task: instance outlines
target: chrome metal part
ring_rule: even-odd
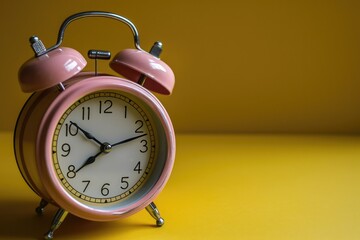
[[[137,83],[141,85],[142,87],[145,83],[145,81],[147,77],[145,76],[147,75],[141,74],[139,78]]]
[[[104,143],[103,143],[101,147],[101,151],[104,153],[110,153],[112,149],[112,145],[106,142]]]
[[[102,59],[107,60],[111,58],[111,53],[110,51],[98,50],[89,50],[88,53],[88,57],[91,59]]]
[[[35,209],[35,211],[38,215],[42,215],[44,211],[44,209],[48,204],[48,202],[46,200],[42,199],[41,200],[38,207]]]
[[[162,51],[162,43],[158,41],[154,43],[150,51],[148,52],[152,55],[158,58],[159,58],[160,55]]]
[[[29,38],[30,44],[31,44],[31,48],[32,48],[36,56],[38,56],[43,55],[46,51],[46,49],[44,45],[40,39],[36,36],[33,36]]]
[[[164,224],[164,220],[160,215],[160,213],[156,206],[154,202],[151,202],[146,208],[146,209],[149,213],[156,221],[156,225],[159,227],[160,227]]]
[[[64,87],[63,83],[60,82],[57,86],[57,87],[60,92],[65,91],[65,85]]]
[[[55,230],[57,230],[62,223],[66,217],[68,213],[68,212],[63,209],[59,209],[56,213],[53,219],[53,221],[49,231],[45,234],[44,238],[47,239],[53,239],[53,235]]]
[[[138,32],[135,26],[131,21],[124,17],[110,12],[96,11],[87,11],[85,12],[81,12],[70,16],[66,19],[64,21],[60,27],[56,44],[48,49],[40,55],[44,54],[57,48],[60,46],[63,40],[66,27],[72,22],[78,19],[88,17],[102,17],[114,19],[122,22],[126,24],[131,30],[133,34],[134,42],[135,47],[139,50],[142,50],[140,46],[140,41]]]
[[[88,57],[95,60],[95,70],[94,72],[96,77],[98,74],[98,67],[97,60],[99,59],[103,60],[107,60],[111,58],[111,53],[110,51],[98,50],[89,50],[88,53]]]

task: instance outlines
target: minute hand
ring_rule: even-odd
[[[123,140],[114,144],[111,144],[112,147],[114,147],[114,146],[129,142],[142,137],[147,135],[148,134],[143,134],[141,135],[140,135],[130,138]]]

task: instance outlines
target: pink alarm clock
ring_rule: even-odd
[[[17,120],[14,137],[14,147],[17,164],[24,179],[32,190],[41,198],[40,206],[36,208],[36,213],[41,214],[48,203],[59,207],[49,231],[45,235],[45,239],[52,239],[54,231],[58,228],[69,212],[81,218],[97,221],[110,221],[129,216],[143,209],[147,210],[156,221],[157,226],[163,225],[164,221],[153,201],[164,187],[171,173],[175,157],[175,133],[169,116],[160,102],[150,91],[168,95],[172,92],[175,81],[173,71],[159,57],[162,47],[161,42],[156,42],[149,53],[142,50],[139,43],[138,31],[128,19],[112,13],[92,11],[79,13],[68,17],[61,25],[56,45],[46,49],[39,38],[34,36],[29,39],[36,56],[23,64],[19,71],[19,82],[23,92],[34,92],[25,104]],[[129,26],[133,34],[136,49],[126,49],[117,54],[110,63],[110,67],[125,78],[94,72],[82,72],[87,63],[83,56],[76,50],[60,46],[67,26],[73,21],[85,17],[106,17],[121,21]],[[88,57],[94,59],[109,59],[111,54],[107,51],[89,50]]]

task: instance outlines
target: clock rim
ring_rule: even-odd
[[[172,170],[175,158],[175,133],[170,118],[165,109],[158,99],[149,91],[141,86],[128,80],[112,76],[93,76],[95,77],[86,78],[67,86],[66,90],[60,93],[56,99],[52,102],[46,111],[40,124],[38,136],[36,140],[36,158],[44,187],[54,202],[60,207],[73,214],[86,219],[98,221],[108,221],[113,220],[131,215],[143,209],[152,202],[157,195],[161,192],[169,178]],[[121,91],[135,96],[145,103],[154,113],[159,119],[164,129],[167,145],[168,145],[165,163],[158,179],[153,186],[143,197],[127,206],[113,209],[101,209],[92,207],[84,203],[79,202],[76,198],[69,194],[58,179],[57,175],[53,166],[52,155],[52,144],[53,134],[57,124],[64,112],[75,102],[82,97],[98,91]]]

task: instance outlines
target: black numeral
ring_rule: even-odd
[[[124,118],[127,118],[127,106],[124,106]]]
[[[142,170],[141,167],[140,160],[136,165],[134,169],[133,170],[139,174],[140,174]]]
[[[142,147],[144,148],[140,149],[141,154],[142,153],[144,153],[148,151],[147,141],[145,140],[141,140],[142,145],[143,143]]]
[[[90,120],[90,107],[82,107],[82,120]]]
[[[74,178],[76,177],[75,166],[73,165],[69,165],[67,175],[68,178]]]
[[[142,120],[138,120],[134,123],[139,127],[135,130],[135,133],[143,133],[145,132],[140,129],[142,128],[144,123],[143,122]]]
[[[101,101],[99,101],[99,112],[100,114],[105,113],[105,114],[110,113],[112,113],[112,111],[110,111],[110,107],[111,108],[113,103],[112,102],[111,100],[107,100],[103,102]],[[103,109],[104,107],[104,111]]]
[[[71,149],[71,147],[68,143],[64,143],[61,148],[64,153],[60,155],[63,157],[67,157],[70,153]]]
[[[65,135],[67,138],[70,134],[70,136],[74,136],[77,135],[78,131],[78,128],[73,125],[73,123],[68,124],[67,122],[65,125]]]
[[[121,184],[121,189],[125,190],[126,189],[129,187],[129,183],[128,183],[127,179],[129,179],[129,177],[123,177],[121,178],[121,182],[122,186]]]
[[[90,183],[90,180],[84,180],[81,182],[85,183],[85,187],[83,191],[84,193],[88,187]]]
[[[109,183],[105,183],[102,187],[101,189],[101,193],[104,197],[105,196],[109,195],[110,191],[107,187],[111,185]]]

